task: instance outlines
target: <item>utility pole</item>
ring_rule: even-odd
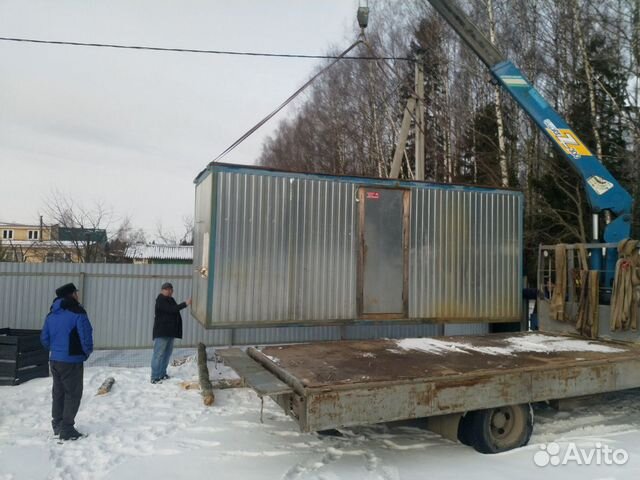
[[[425,115],[424,94],[424,78],[423,59],[422,54],[418,54],[416,65],[416,82],[415,89],[417,97],[415,123],[415,168],[417,180],[424,180],[425,176],[425,157],[424,159],[425,145],[424,129],[425,124],[424,115]]]
[[[416,180],[424,180],[424,115],[424,73],[422,61],[422,56],[419,54],[416,60],[415,79],[415,91],[407,101],[392,163],[389,178],[398,178],[400,171],[405,148],[412,118],[414,119],[415,129],[415,144]]]
[[[389,175],[390,178],[398,178],[400,171],[405,148],[411,122],[411,118],[414,114],[416,102],[415,96],[411,96],[408,100],[405,108],[398,139],[391,168],[391,171]]]

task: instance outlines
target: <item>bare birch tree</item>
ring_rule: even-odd
[[[106,207],[104,203],[97,201],[90,207],[78,204],[74,199],[55,190],[48,197],[45,202],[44,213],[48,224],[54,231],[53,240],[57,242],[60,251],[71,251],[79,263],[105,262],[105,248],[107,241],[107,229],[111,226],[114,216],[111,210]]]

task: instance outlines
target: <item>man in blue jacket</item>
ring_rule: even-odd
[[[56,289],[56,295],[41,332],[41,342],[46,349],[50,351],[50,368],[53,380],[52,395],[52,424],[54,435],[59,435],[60,440],[75,440],[84,436],[74,428],[75,418],[80,405],[83,389],[83,365],[93,350],[93,338],[92,327],[86,312],[78,300],[78,291],[73,283],[68,283]]]

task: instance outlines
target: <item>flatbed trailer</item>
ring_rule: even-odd
[[[506,323],[520,320],[522,303],[522,199],[515,193],[394,180],[284,173],[212,164],[197,177],[194,273],[194,315],[208,328],[298,325],[344,325],[372,321],[452,323]],[[609,327],[612,308],[607,297],[616,281],[617,242],[630,237],[632,198],[513,63],[506,59],[452,0],[428,0],[489,69],[495,81],[505,89],[559,149],[581,177],[592,210],[594,246],[580,244],[580,270],[565,257],[556,255],[556,265],[538,269],[538,298],[541,332],[392,340],[337,341],[219,351],[222,357],[261,397],[270,396],[306,431],[320,431],[355,425],[427,417],[446,437],[455,437],[482,452],[493,453],[527,444],[533,425],[532,403],[570,398],[640,387],[640,336],[634,327]],[[632,301],[624,313],[627,319],[640,307]],[[627,258],[621,268],[640,268]],[[637,291],[628,274],[625,289]],[[579,330],[594,339],[571,336]],[[555,298],[553,316],[547,297]]]
[[[427,417],[446,422],[434,421],[432,425],[441,425],[440,433],[455,432],[460,440],[487,454],[526,444],[531,433],[533,418],[530,403],[556,400],[640,387],[640,344],[588,339],[573,336],[530,332],[473,336],[437,337],[415,339],[317,342],[258,348],[220,350],[219,354],[259,395],[272,397],[304,432],[329,430],[349,426]]]

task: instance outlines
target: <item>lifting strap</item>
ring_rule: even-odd
[[[555,283],[552,287],[552,292],[550,304],[550,309],[551,319],[554,320],[563,322],[566,320],[565,309],[565,300],[567,289],[567,249],[565,244],[557,244],[555,247]]]
[[[579,279],[580,293],[576,323],[576,329],[581,335],[597,339],[599,331],[599,272],[596,270],[589,270],[587,251],[584,244],[579,244],[578,249],[580,268]]]
[[[625,239],[619,242],[618,247],[618,254],[619,258],[616,264],[611,304],[611,311],[610,328],[612,332],[616,331],[637,330],[638,316],[638,308],[640,304],[640,257],[638,253],[638,240]]]

